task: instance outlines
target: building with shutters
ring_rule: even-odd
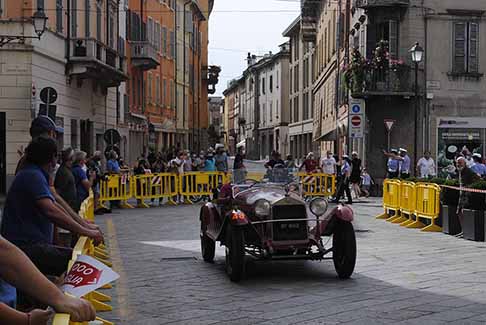
[[[24,43],[13,42],[3,45],[0,49],[0,133],[0,192],[4,192],[13,179],[16,165],[20,157],[18,152],[24,150],[30,139],[28,129],[33,118],[39,113],[40,101],[39,92],[46,87],[53,87],[58,95],[56,102],[47,111],[64,130],[58,137],[59,148],[70,146],[91,154],[96,150],[103,150],[107,147],[102,135],[107,129],[116,128],[123,120],[123,94],[119,89],[127,78],[127,72],[125,53],[125,41],[121,36],[119,27],[120,19],[119,5],[118,1],[94,0],[81,1],[53,0],[29,0],[27,1],[0,1],[0,35],[33,36],[34,32],[29,18],[38,7],[48,15],[47,29],[40,39],[26,39]]]
[[[176,142],[176,147],[198,151],[207,147],[208,141],[208,70],[208,20],[213,7],[214,0],[204,0],[192,1],[176,0],[176,40],[177,44],[176,61],[176,101],[177,105],[176,118],[176,127],[177,131]]]
[[[134,162],[140,155],[145,155],[150,151],[160,152],[175,146],[176,120],[176,106],[175,67],[176,58],[175,33],[176,1],[168,1],[150,0],[146,1],[130,0],[127,15],[127,40],[129,71],[129,80],[127,90],[129,101],[127,120],[129,130],[130,152],[129,161]]]
[[[289,73],[290,81],[289,93],[290,101],[290,113],[289,136],[290,146],[289,153],[296,159],[302,161],[302,158],[306,156],[308,152],[314,151],[318,151],[317,143],[313,141],[314,109],[314,97],[312,92],[314,76],[314,48],[310,42],[303,42],[300,26],[301,19],[299,15],[289,26],[283,33],[283,36],[290,38],[290,69]]]
[[[437,2],[428,0],[352,1],[351,14],[352,21],[350,45],[369,61],[375,58],[380,47],[380,41],[384,39],[390,59],[385,67],[374,67],[365,71],[363,84],[358,87],[350,86],[350,96],[365,99],[366,107],[367,130],[363,145],[354,148],[364,148],[366,163],[370,170],[378,171],[375,176],[378,180],[384,176],[385,163],[380,151],[387,146],[387,134],[384,124],[385,119],[395,120],[390,136],[390,146],[407,148],[412,159],[419,159],[425,150],[430,150],[437,159],[439,173],[451,163],[456,151],[464,149],[484,155],[485,143],[486,104],[484,72],[486,57],[479,55],[486,50],[486,42],[481,41],[481,30],[486,29],[484,3],[480,1],[459,2],[451,0]],[[424,48],[424,58],[418,67],[418,97],[415,97],[415,71],[409,50],[417,42]],[[418,143],[415,148],[415,136]]]

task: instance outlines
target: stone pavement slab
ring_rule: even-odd
[[[145,209],[117,210],[114,214],[97,217],[97,221],[104,227],[115,270],[122,276],[110,292],[113,298],[114,312],[99,315],[118,324],[357,324],[442,324],[448,322],[455,324],[486,324],[486,244],[459,239],[439,233],[424,233],[417,230],[404,228],[373,218],[382,212],[380,201],[371,199],[354,205],[358,250],[357,265],[352,280],[338,280],[331,261],[247,262],[246,278],[240,284],[231,283],[224,273],[224,248],[218,248],[214,265],[204,263],[200,256],[199,229],[199,205],[179,206],[167,206]]]

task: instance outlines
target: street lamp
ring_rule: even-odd
[[[419,94],[418,75],[418,71],[419,63],[422,62],[424,54],[424,49],[420,46],[418,42],[409,50],[411,55],[411,59],[415,66],[415,97],[414,120],[414,129],[415,133],[414,138],[414,158],[413,167],[417,162],[417,145],[418,121],[417,121],[419,105]]]
[[[0,47],[3,47],[4,45],[13,41],[18,41],[19,44],[25,42],[25,39],[40,39],[42,34],[45,32],[48,18],[45,14],[42,8],[39,8],[33,15],[30,19],[34,29],[36,36],[14,35],[0,35]]]
[[[40,40],[41,35],[45,32],[48,18],[45,14],[43,10],[39,8],[34,14],[32,17],[32,23],[34,27],[34,30]]]

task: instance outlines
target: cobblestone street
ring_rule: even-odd
[[[314,262],[248,262],[246,279],[238,284],[230,282],[224,271],[224,251],[218,248],[215,265],[201,261],[199,244],[198,205],[126,210],[117,210],[115,214],[97,217],[98,222],[103,224],[115,269],[122,276],[111,291],[114,309],[113,313],[99,315],[120,324],[294,324],[336,324],[340,323],[361,324],[442,324],[448,322],[456,324],[486,324],[486,244],[467,241],[438,233],[423,233],[374,219],[381,211],[380,202],[354,204],[358,245],[358,258],[355,273],[351,280],[343,281],[337,278],[332,261]]]

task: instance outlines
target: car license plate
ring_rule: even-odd
[[[300,227],[299,223],[284,223],[280,225],[280,229],[283,230],[290,230],[299,229]]]

